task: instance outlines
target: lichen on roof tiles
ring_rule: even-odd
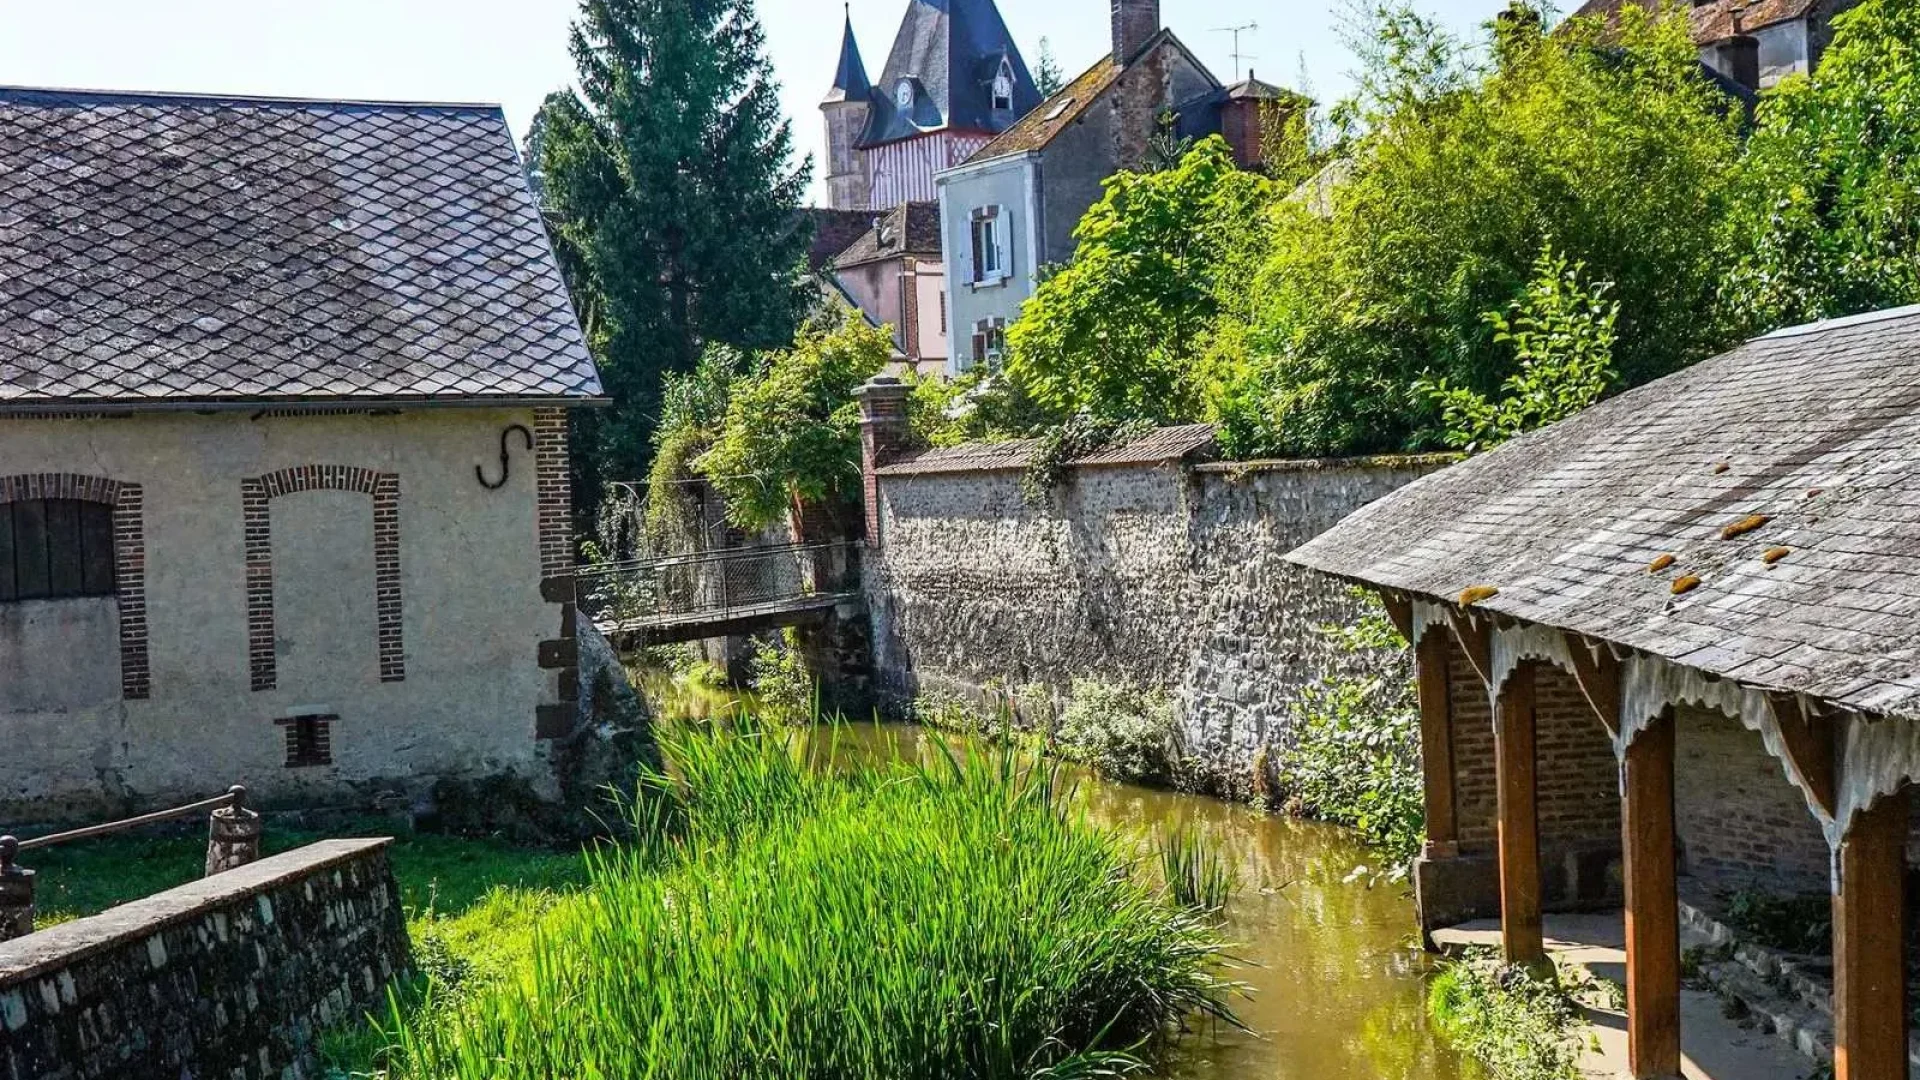
[[[602,391],[502,113],[493,106],[375,104],[0,88],[0,408],[84,402],[116,406],[184,401],[354,399],[571,399],[597,397]]]
[[[1920,357],[1920,309],[1904,309],[1769,335],[1414,483],[1370,505],[1289,556],[1298,563],[1333,574],[1450,603],[1470,585],[1497,583],[1500,594],[1477,605],[1501,615],[1578,632],[1769,689],[1795,691],[1871,712],[1920,718]],[[1729,523],[1758,523],[1723,540]],[[1675,595],[1676,574],[1699,582]],[[1783,547],[1792,554],[1768,562],[1766,553]]]

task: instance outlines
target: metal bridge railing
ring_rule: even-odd
[[[710,618],[716,621],[801,600],[849,592],[857,587],[856,541],[717,549],[586,567],[576,573],[579,610],[604,628],[635,629]]]
[[[36,872],[17,865],[19,854],[64,843],[127,831],[146,825],[175,820],[209,812],[209,839],[204,870],[208,876],[254,862],[260,857],[263,823],[259,814],[245,806],[246,788],[236,784],[224,794],[186,805],[116,821],[23,840],[10,835],[0,836],[0,942],[33,932]]]

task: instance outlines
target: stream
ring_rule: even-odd
[[[1430,965],[1412,937],[1414,921],[1409,885],[1352,876],[1357,866],[1371,865],[1370,853],[1345,829],[1267,813],[1218,799],[1113,783],[1075,769],[1076,791],[1094,821],[1135,834],[1194,825],[1237,867],[1238,887],[1225,909],[1225,934],[1242,964],[1228,973],[1252,991],[1232,1004],[1248,1031],[1213,1024],[1181,1040],[1154,1075],[1172,1080],[1468,1080],[1483,1074],[1441,1043],[1425,1013],[1425,977]],[[836,752],[933,761],[938,741],[958,738],[909,725],[849,722],[838,729]],[[732,691],[692,695],[678,689],[655,700],[665,715],[721,715],[741,706],[741,697]]]

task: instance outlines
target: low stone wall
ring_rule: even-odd
[[[0,1076],[7,1080],[190,1080],[300,1080],[321,1075],[314,1057],[317,1037],[326,1027],[354,1020],[383,1005],[387,985],[407,964],[407,940],[398,894],[387,859],[388,840],[338,840],[318,843],[0,945]]]
[[[1291,709],[1300,690],[1358,662],[1410,664],[1403,653],[1358,661],[1320,630],[1355,618],[1358,603],[1340,584],[1282,561],[1284,554],[1367,503],[1446,463],[1439,457],[1188,465],[1178,460],[1074,466],[1048,502],[1036,506],[1021,494],[1022,456],[1009,454],[997,465],[958,470],[951,455],[935,455],[878,469],[879,544],[868,553],[867,592],[874,625],[875,676],[882,693],[897,700],[930,690],[971,696],[1035,685],[1062,696],[1076,679],[1089,678],[1167,692],[1178,705],[1189,748],[1216,785],[1233,790],[1247,781],[1260,749],[1287,740]]]

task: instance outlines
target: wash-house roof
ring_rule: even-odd
[[[1457,604],[1468,590],[1498,592],[1472,601],[1475,610],[1586,635],[1761,690],[1796,692],[1870,715],[1920,718],[1920,307],[1784,329],[1406,486],[1366,507],[1288,557],[1311,568],[1430,601]]]
[[[603,393],[504,117],[497,106],[394,104],[0,88],[0,411],[79,407],[114,409],[323,400],[397,403],[578,402]]]

